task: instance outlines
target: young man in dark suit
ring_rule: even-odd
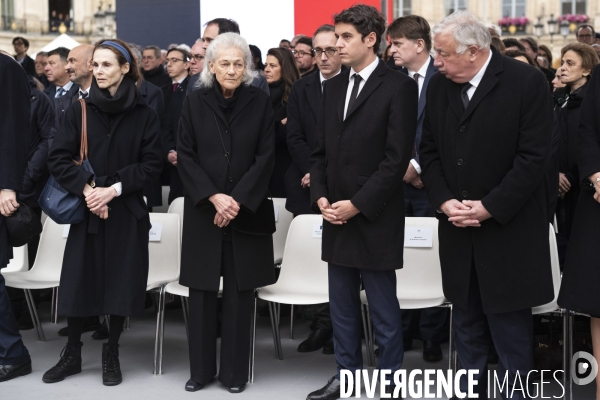
[[[424,18],[414,15],[397,18],[387,29],[391,44],[391,56],[396,66],[402,67],[401,71],[417,82],[419,89],[418,116],[416,136],[411,159],[403,179],[405,216],[412,217],[434,217],[434,211],[431,207],[420,176],[421,172],[418,149],[420,145],[427,89],[430,79],[437,71],[432,58],[429,54],[432,46],[430,26]],[[412,336],[411,327],[414,321],[418,323],[423,344],[423,358],[427,361],[435,362],[442,359],[442,353],[440,343],[444,335],[447,309],[434,307],[421,310],[420,313],[412,310],[402,310],[404,347],[405,351],[412,349]]]
[[[323,86],[327,80],[339,74],[342,66],[341,61],[336,45],[335,29],[332,25],[326,24],[318,28],[315,32],[312,40],[319,73],[313,73],[295,82],[290,92],[287,108],[287,117],[286,134],[288,147],[292,160],[285,176],[285,187],[287,195],[286,204],[286,209],[295,215],[315,213],[310,203],[310,175],[309,170],[310,154],[315,149],[317,119],[321,103]],[[333,354],[333,339],[329,304],[325,303],[317,307],[314,324],[315,328],[310,334],[308,338],[298,346],[298,352],[305,352],[316,351],[323,347],[323,354]]]
[[[28,352],[22,341],[17,322],[13,313],[1,269],[6,267],[13,255],[13,251],[8,242],[8,235],[5,219],[14,213],[18,209],[17,194],[21,189],[22,180],[27,164],[27,155],[30,143],[30,94],[28,78],[25,72],[13,58],[4,53],[0,53],[0,90],[4,95],[0,101],[0,142],[4,145],[0,146],[0,382],[8,380],[31,373],[31,360]]]
[[[422,178],[432,206],[437,210],[442,275],[445,297],[453,303],[453,326],[459,363],[463,369],[479,370],[475,377],[478,396],[486,398],[488,349],[492,338],[499,356],[498,374],[502,380],[508,371],[508,382],[501,396],[508,399],[516,378],[526,376],[533,367],[533,327],[531,308],[551,301],[554,296],[550,264],[547,181],[545,177],[550,153],[552,119],[549,90],[544,77],[536,68],[503,56],[490,48],[491,37],[485,25],[466,11],[457,11],[434,27],[435,64],[440,72],[429,83],[420,152]],[[525,398],[517,383],[512,399]],[[467,378],[460,382],[461,390],[467,390]]]
[[[323,213],[322,259],[328,263],[329,295],[338,373],[322,388],[308,395],[308,399],[337,399],[340,395],[340,370],[362,370],[360,291],[362,282],[366,291],[380,353],[377,368],[395,371],[401,367],[403,358],[402,329],[400,310],[396,294],[396,270],[403,266],[404,208],[403,188],[400,183],[407,169],[414,143],[417,122],[418,90],[416,82],[400,72],[391,70],[376,56],[386,26],[383,16],[373,6],[355,5],[334,16],[337,47],[343,64],[351,68],[325,83],[317,129],[317,145],[311,156],[311,202]]]
[[[22,37],[15,37],[12,42],[15,52],[16,53],[14,57],[21,65],[25,70],[28,76],[36,77],[35,65],[35,61],[26,54],[29,48],[29,41]]]

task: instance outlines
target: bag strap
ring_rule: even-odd
[[[79,161],[74,162],[78,165],[82,165],[83,161],[88,158],[88,145],[87,126],[87,122],[86,103],[84,99],[78,99],[81,105],[82,111],[82,120],[80,148],[79,157]]]

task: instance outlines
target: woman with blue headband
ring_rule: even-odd
[[[85,106],[87,117],[88,158],[93,170],[93,174],[72,162],[79,156],[82,124],[82,105],[77,101],[65,113],[61,127],[56,134],[48,160],[49,170],[64,189],[85,199],[87,207],[84,221],[71,225],[65,249],[60,284],[58,312],[68,317],[68,342],[58,363],[44,374],[43,381],[49,383],[61,381],[66,377],[81,372],[81,336],[86,316],[110,315],[108,343],[102,346],[102,373],[104,385],[113,386],[122,382],[118,346],[125,318],[143,316],[148,269],[148,246],[150,223],[142,192],[145,185],[158,177],[162,169],[160,127],[157,115],[146,103],[136,88],[139,73],[138,66],[127,45],[118,39],[100,41],[96,44],[92,61],[94,78]]]

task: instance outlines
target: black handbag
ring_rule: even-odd
[[[10,216],[5,218],[8,234],[8,242],[11,247],[20,247],[28,243],[31,238],[41,233],[43,229],[40,218],[26,203],[21,202],[16,211]]]
[[[237,217],[231,221],[232,229],[242,233],[256,235],[272,235],[276,230],[276,225],[274,209],[274,204],[272,199],[266,198],[261,203],[255,213],[241,207]],[[218,122],[216,118],[216,114],[213,112],[214,119],[217,126],[224,152],[232,178],[233,176],[233,170],[230,163],[229,154],[225,146]]]
[[[73,194],[62,188],[51,174],[38,200],[38,202],[43,211],[54,221],[59,224],[76,224],[82,222],[84,219],[87,206],[83,197]],[[93,174],[95,180],[95,175],[92,167],[88,159],[87,125],[86,106],[85,99],[80,99],[82,110],[82,118],[81,139],[79,160],[72,160],[76,165],[80,166],[85,170]]]

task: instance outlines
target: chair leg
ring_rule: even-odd
[[[290,321],[290,339],[293,340],[294,326],[294,306],[295,305],[291,304]]]
[[[50,314],[51,323],[56,323],[55,321],[54,314],[54,310],[56,306],[56,300],[57,302],[56,295],[56,287],[55,287],[53,288],[52,288],[51,307],[51,316]]]
[[[564,308],[561,312],[563,320],[563,385],[565,392],[564,400],[571,400],[568,391],[568,384],[570,380],[570,368],[569,345],[570,340],[569,319],[569,311]]]
[[[456,370],[456,359],[455,361],[456,355],[454,350],[454,346],[453,323],[453,309],[451,303],[448,307],[450,311],[450,321],[449,326],[450,324],[449,333],[449,350],[448,354],[449,360],[449,370],[453,370],[453,376],[455,376]]]
[[[568,343],[568,353],[567,358],[568,362],[566,370],[568,388],[567,395],[567,400],[573,400],[573,385],[572,376],[573,372],[571,368],[570,358],[572,357],[573,353],[573,343],[574,325],[573,327],[575,315],[573,312],[567,310],[568,316],[568,338],[569,336]]]
[[[54,323],[57,324],[58,322],[58,304],[59,288],[57,287],[55,288],[54,288],[56,293],[55,306],[54,310],[53,308],[54,318]]]
[[[128,317],[126,317],[125,324],[125,329],[130,329],[130,318]]]
[[[46,341],[46,339],[40,322],[35,304],[30,289],[25,289],[24,291],[29,310],[32,317],[33,322],[37,332],[39,341]]]
[[[110,332],[110,315],[104,315],[106,323],[107,331]]]
[[[254,303],[252,316],[251,329],[251,347],[249,373],[249,377],[248,379],[250,383],[254,383],[254,376],[255,354],[255,346],[256,326],[257,304],[258,295],[258,291],[255,289],[254,296]]]
[[[188,340],[188,346],[189,344],[189,328],[188,324],[189,310],[188,300],[187,298],[182,296],[181,299],[182,308],[183,312],[184,322],[187,340]]]
[[[268,302],[269,311],[270,311],[272,329],[275,349],[277,359],[281,360],[283,359],[281,349],[278,320],[277,317],[277,305],[272,303],[273,302]]]
[[[368,326],[366,321],[367,305],[362,304],[361,307],[361,314],[363,326],[364,335],[365,339],[365,344],[367,356],[367,362],[369,366],[374,366],[374,362],[372,357],[371,348],[371,338],[370,333],[368,330]]]
[[[154,368],[153,375],[162,375],[162,354],[164,334],[164,308],[166,295],[165,290],[165,285],[160,287],[159,294],[159,300],[157,318],[157,326],[155,340]]]

